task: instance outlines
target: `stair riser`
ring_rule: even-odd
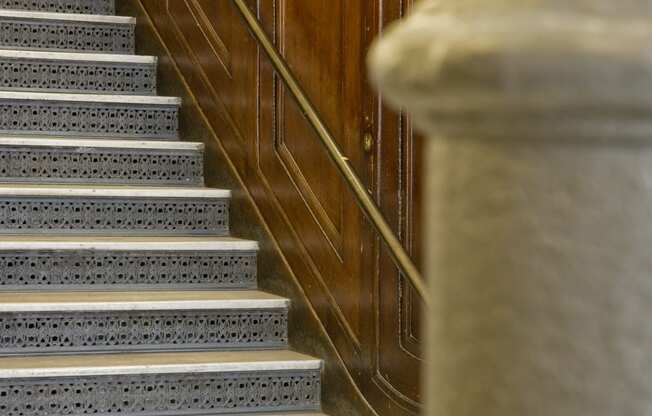
[[[0,8],[5,9],[23,10],[49,12],[89,14],[110,15],[115,14],[115,7],[114,0],[0,0]]]
[[[134,24],[63,21],[7,17],[2,16],[0,20],[0,47],[7,49],[47,50],[56,51],[86,51],[129,54],[134,54]]]
[[[55,102],[31,100],[0,100],[0,133],[15,134],[101,137],[149,138],[166,140],[178,138],[178,107],[173,105],[112,104],[79,102]]]
[[[49,147],[10,146],[4,145],[0,147],[0,182],[46,182],[138,184],[173,185],[188,185],[199,186],[203,185],[203,154],[199,151],[123,149],[103,148],[99,149],[67,147],[54,148]]]
[[[287,346],[287,311],[283,309],[252,309],[195,311],[179,309],[170,311],[42,312],[18,313],[0,313],[0,355],[20,354],[76,353],[132,351],[211,349],[221,349],[282,348]]]
[[[123,94],[156,95],[156,64],[126,64],[95,62],[73,62],[54,60],[20,59],[0,58],[0,87],[5,90],[81,93],[95,92],[106,94]]]
[[[279,371],[214,373],[119,375],[0,380],[0,413],[4,416],[74,416],[91,414],[101,416],[118,414],[126,416],[146,415],[151,416],[177,416],[231,414],[244,412],[285,411],[318,410],[320,398],[320,387],[319,370],[280,370]]]
[[[191,235],[209,235],[223,236],[228,235],[228,210],[229,200],[208,198],[201,199],[183,198],[166,199],[152,198],[99,198],[77,197],[42,198],[34,197],[0,197],[0,233],[39,234],[47,233],[134,234],[139,235],[143,234],[166,235],[172,234]]]
[[[0,252],[0,290],[6,291],[29,290],[72,290],[91,289],[95,290],[146,289],[247,289],[256,287],[257,260],[255,251],[190,252],[174,251],[172,247],[170,251],[100,251],[90,250],[68,251],[12,251]]]

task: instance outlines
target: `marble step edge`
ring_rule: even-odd
[[[203,310],[244,310],[287,309],[289,305],[289,299],[256,290],[213,290],[211,291],[155,291],[89,292],[24,292],[0,293],[0,313],[51,312],[83,312],[136,311]]]
[[[0,184],[0,198],[30,197],[79,198],[151,198],[182,199],[186,198],[199,199],[226,199],[231,197],[231,190],[222,189],[191,187],[176,187],[132,186],[128,185],[114,186],[55,185],[41,185],[25,183],[26,184]]]
[[[225,251],[234,252],[250,252],[259,250],[259,245],[257,241],[241,239],[233,237],[138,237],[126,236],[122,237],[98,236],[70,236],[42,235],[38,236],[0,235],[0,251],[111,251],[176,252],[221,252]]]
[[[136,25],[136,18],[125,16],[86,14],[49,12],[24,10],[4,9],[0,9],[0,18],[24,19],[33,20],[45,20],[63,22],[75,22],[90,23],[107,24],[132,25]]]
[[[105,63],[120,64],[141,64],[156,65],[158,61],[158,57],[154,56],[138,55],[116,54],[81,52],[40,51],[0,49],[0,59],[5,58],[23,61],[36,60],[41,61],[45,60],[52,61],[75,62]]]
[[[93,94],[89,93],[81,94],[55,93],[45,92],[0,91],[0,101],[28,101],[67,102],[110,104],[144,105],[165,106],[181,106],[182,102],[180,97],[171,97],[147,95],[129,95],[107,94]]]
[[[263,413],[238,413],[237,416],[329,416],[324,413],[318,412],[267,412]],[[227,414],[223,416],[228,416]]]
[[[0,136],[0,146],[58,148],[97,148],[120,149],[165,150],[192,151],[203,151],[205,147],[203,143],[198,142],[178,141],[133,140],[126,140],[106,138],[107,139],[75,138],[65,138],[61,137],[45,138],[42,136],[25,137],[15,136]]]
[[[252,351],[221,351],[174,353],[133,353],[89,355],[68,355],[41,357],[35,356],[21,356],[0,358],[0,379],[99,376],[157,374],[255,372],[266,371],[313,371],[322,369],[322,360],[289,350],[254,350]]]

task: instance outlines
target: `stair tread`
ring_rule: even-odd
[[[117,103],[124,104],[166,105],[181,106],[181,98],[177,97],[158,96],[150,95],[129,95],[111,94],[89,93],[71,93],[49,92],[11,91],[4,91],[0,90],[0,100],[31,100],[61,102],[87,102],[94,103],[113,104]]]
[[[200,151],[204,149],[204,144],[200,142],[180,141],[154,141],[124,140],[118,139],[62,138],[43,138],[43,136],[0,136],[0,146],[52,147],[94,148],[107,148],[159,150],[193,150]]]
[[[159,186],[110,185],[55,184],[47,185],[32,183],[16,184],[0,183],[0,197],[30,196],[39,197],[125,197],[158,198],[230,198],[231,190],[212,188],[197,187]]]
[[[15,50],[9,49],[0,49],[0,58],[13,58],[23,60],[46,60],[69,61],[80,61],[94,63],[102,62],[103,63],[117,63],[150,64],[156,64],[158,60],[157,56],[143,55],[115,54],[102,53],[80,52],[44,51]]]
[[[92,14],[66,13],[21,10],[5,9],[0,9],[0,17],[4,17],[30,19],[47,20],[73,22],[103,23],[110,24],[123,24],[136,25],[136,18],[127,16],[102,15]]]
[[[238,416],[329,416],[324,413],[318,412],[267,412],[263,413],[243,413],[245,414],[238,413]]]
[[[185,373],[202,373],[246,371],[320,370],[322,364],[321,360],[289,350],[250,350],[244,351],[173,352],[165,353],[133,353],[86,355],[34,356],[20,356],[0,358],[0,379],[14,378],[107,375],[130,374]]]
[[[257,290],[206,290],[204,291],[138,291],[102,292],[40,292],[0,293],[0,312],[43,312],[66,311],[109,311],[132,310],[204,310],[227,309],[261,309],[284,308],[288,306],[289,299]]]
[[[256,241],[224,236],[128,236],[54,235],[0,235],[0,250],[114,250],[118,251],[127,250],[160,251],[211,251],[215,250],[234,251],[245,251],[258,250],[258,245]]]
[[[148,142],[159,143],[175,143],[179,142],[184,143],[194,143],[188,141],[161,139],[142,139],[120,136],[114,136],[108,135],[104,136],[100,135],[96,136],[84,135],[83,133],[66,135],[61,135],[53,132],[46,135],[40,134],[28,134],[5,132],[0,132],[0,137],[4,140],[23,140],[27,143],[33,141],[53,141],[57,140],[78,141],[109,142],[125,142],[144,143]]]

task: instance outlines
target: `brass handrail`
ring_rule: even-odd
[[[331,158],[343,176],[346,182],[354,194],[361,209],[374,226],[384,241],[394,260],[426,305],[430,305],[426,285],[416,266],[395,235],[363,184],[343,154],[314,107],[292,73],[284,59],[276,49],[255,16],[245,3],[245,0],[233,0],[252,33],[258,41],[271,61],[275,69],[284,81],[287,87],[291,91],[304,114],[315,130]]]

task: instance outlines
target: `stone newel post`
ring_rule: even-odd
[[[379,41],[370,57],[372,75],[393,105],[407,107],[418,125],[432,137],[427,153],[428,277],[434,308],[429,312],[427,388],[429,416],[652,416],[652,18],[652,0],[444,0],[423,2],[413,16],[398,24]]]

